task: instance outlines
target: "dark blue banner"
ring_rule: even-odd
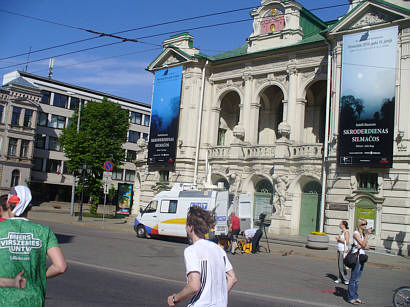
[[[151,120],[150,131],[150,137],[148,145],[148,165],[167,165],[175,163],[176,149],[176,143],[178,134],[179,112],[181,95],[182,73],[182,66],[171,68],[155,72],[155,78]]]
[[[341,93],[340,104],[338,150],[338,165],[346,167],[379,167],[388,168],[392,167],[393,153],[394,123],[395,104],[397,47],[398,27],[392,27],[343,36]]]

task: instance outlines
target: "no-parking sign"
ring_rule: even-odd
[[[113,170],[113,166],[114,166],[112,162],[111,161],[108,161],[104,162],[104,167],[105,171],[110,172]]]

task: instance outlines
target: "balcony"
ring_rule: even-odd
[[[213,161],[224,160],[234,157],[239,157],[239,159],[247,160],[262,159],[260,160],[271,159],[313,159],[321,159],[323,155],[323,144],[288,145],[281,143],[283,144],[271,145],[249,145],[221,146],[210,148],[208,151],[208,159]]]

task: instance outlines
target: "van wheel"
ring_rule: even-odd
[[[138,225],[136,231],[138,239],[139,238],[145,238],[146,236],[146,230],[144,226],[142,225]]]

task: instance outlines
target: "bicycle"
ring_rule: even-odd
[[[395,292],[393,296],[393,305],[396,307],[402,307],[402,306],[406,307],[410,307],[410,287],[406,286],[405,287],[401,287],[395,290]]]

